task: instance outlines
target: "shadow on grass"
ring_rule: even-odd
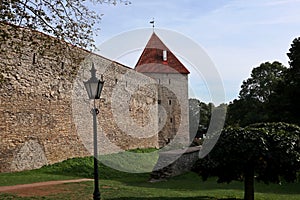
[[[144,197],[138,198],[134,197],[130,198],[126,197],[114,198],[108,200],[240,200],[242,199],[230,198],[225,198],[219,199],[211,197],[205,196],[201,196],[197,197]]]
[[[123,180],[123,182],[129,185],[140,187],[150,188],[169,189],[190,190],[207,190],[224,189],[228,189],[239,190],[243,191],[243,184],[240,182],[233,182],[229,184],[225,183],[217,183],[216,179],[212,178],[207,181],[203,181],[199,176],[193,173],[187,173],[182,175],[171,178],[170,179],[151,183],[148,181],[150,176],[146,176],[142,177],[138,180],[138,178],[136,181],[132,181],[132,179]]]
[[[199,191],[210,190],[238,190],[244,193],[244,182],[234,181],[228,184],[226,183],[217,183],[216,178],[211,178],[207,181],[203,181],[200,177],[193,173],[187,173],[170,179],[165,181],[160,182],[150,183],[144,178],[143,182],[139,182],[139,179],[133,182],[129,180],[131,179],[123,180],[124,183],[137,187],[154,188],[164,189],[195,190]],[[262,182],[255,182],[255,192],[257,193],[282,194],[289,195],[300,194],[300,182],[290,183],[282,183],[281,185],[277,184],[265,184]]]

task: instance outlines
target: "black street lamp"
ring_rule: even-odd
[[[96,69],[94,68],[94,64],[92,64],[92,67],[90,71],[91,73],[91,77],[88,81],[84,82],[84,85],[88,94],[89,98],[94,100],[94,105],[92,111],[91,109],[93,116],[93,130],[94,150],[94,188],[93,199],[96,200],[100,200],[101,196],[99,188],[99,184],[98,165],[98,157],[97,136],[97,114],[99,114],[99,110],[95,105],[95,99],[100,99],[101,92],[104,84],[104,82],[97,79],[96,74]]]

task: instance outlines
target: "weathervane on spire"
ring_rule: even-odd
[[[153,17],[152,21],[149,22],[151,23],[153,28],[153,31],[154,33],[155,21]]]

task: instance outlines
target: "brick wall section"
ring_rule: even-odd
[[[0,75],[0,172],[17,171],[36,168],[70,158],[90,155],[91,133],[90,129],[84,127],[92,127],[92,121],[83,119],[85,115],[77,112],[74,106],[74,101],[79,111],[86,107],[80,105],[88,102],[82,96],[87,94],[82,90],[74,92],[78,74],[83,67],[85,72],[91,67],[90,63],[81,66],[89,55],[87,51],[77,48],[44,34],[26,29],[5,24],[0,24]],[[93,61],[101,69],[96,72],[98,77],[102,75],[105,82],[101,100],[96,104],[101,106],[98,118],[99,141],[102,153],[108,153],[115,150],[137,148],[158,147],[158,138],[156,132],[157,127],[153,127],[153,134],[146,136],[135,133],[129,134],[124,127],[130,128],[132,121],[141,128],[149,126],[149,120],[157,123],[157,105],[157,93],[153,92],[155,85],[140,83],[153,83],[151,79],[128,68],[97,55],[93,55]],[[131,118],[120,122],[115,113],[115,109],[123,109]],[[122,107],[123,99],[127,99],[128,106]],[[128,92],[114,92],[115,87]],[[109,63],[109,67],[102,64]]]

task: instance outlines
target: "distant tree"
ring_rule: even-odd
[[[203,158],[204,157],[210,152],[218,140],[218,139],[221,134],[223,127],[224,129],[224,124],[226,115],[227,105],[225,104],[221,104],[218,106],[213,108],[212,107],[210,120],[208,128],[205,134],[206,137],[205,138],[202,144],[201,150],[199,153],[199,157]]]
[[[201,104],[199,100],[197,99],[189,99],[189,127],[190,137],[192,141],[196,136],[199,128],[200,116],[200,104]]]
[[[296,124],[300,125],[300,89],[299,91],[300,85],[300,38],[296,38],[291,45],[288,55],[289,59],[290,68],[286,70],[284,78],[277,86],[274,93],[270,95],[269,102],[266,109],[271,113],[269,115],[273,117],[273,121],[282,121]]]
[[[197,138],[198,139],[193,141],[193,145],[199,145],[200,142],[201,144],[201,140],[199,140],[199,138],[203,138],[203,135],[207,133],[208,128],[210,124],[212,113],[215,108],[215,107],[213,103],[209,103],[207,104],[197,99],[189,99],[189,118],[190,138],[192,139]]]
[[[248,125],[253,123],[264,122],[268,120],[268,112],[265,111],[264,104],[256,99],[235,99],[234,101],[229,104],[226,119],[226,125],[229,126],[239,126],[244,127]]]
[[[218,133],[218,132],[220,133],[224,126],[224,123],[226,115],[228,105],[223,103],[217,106],[210,107],[210,119],[208,127],[208,133],[207,131],[208,136],[211,136]]]
[[[298,126],[282,123],[269,123],[267,124],[258,124],[245,128],[228,128],[223,130],[221,136],[213,149],[205,158],[198,160],[193,169],[193,171],[199,174],[205,181],[209,177],[214,176],[218,176],[218,182],[226,182],[228,183],[234,180],[244,181],[244,200],[254,200],[254,182],[255,178],[260,181],[267,183],[271,182],[278,183],[283,179],[290,182],[295,181],[297,177],[297,173],[300,169],[300,129]]]
[[[27,27],[31,29],[42,31],[55,36],[66,41],[70,42],[75,45],[78,45],[82,47],[86,47],[91,45],[93,41],[93,35],[97,30],[95,26],[101,18],[101,15],[93,8],[93,4],[111,3],[116,5],[117,1],[129,4],[130,2],[126,0],[89,0],[85,1],[75,0],[72,1],[68,0],[64,1],[58,0],[2,0],[0,6],[0,22],[4,22]]]
[[[204,130],[206,130],[208,127],[210,122],[212,111],[215,107],[216,106],[212,103],[209,103],[207,104],[203,102],[201,102],[200,105],[200,118],[201,116],[200,124],[200,128]]]
[[[251,77],[244,81],[243,82],[239,96],[240,99],[252,99],[256,100],[260,102],[265,102],[269,100],[269,96],[273,93],[276,88],[278,83],[284,79],[285,71],[288,69],[280,63],[276,61],[272,63],[268,62],[263,63],[258,67],[254,68],[251,73]]]
[[[300,103],[299,105],[300,99],[300,45],[300,37],[295,39],[294,39],[289,50],[289,53],[287,53],[288,57],[289,57],[290,61],[289,60],[290,67],[287,72],[287,74],[285,78],[284,88],[279,88],[278,90],[278,94],[279,98],[278,98],[282,103],[280,106],[284,111],[288,113],[288,120],[293,123],[298,123],[296,124],[300,125]]]
[[[206,132],[208,127],[210,123],[210,119],[211,117],[212,111],[215,107],[213,103],[209,103],[207,104],[197,99],[189,99],[189,112],[190,126],[190,130],[192,130],[196,129],[197,135],[196,137],[202,136],[202,134]]]
[[[290,60],[289,62],[290,66],[290,70],[294,72],[295,72],[294,77],[295,78],[299,78],[300,66],[300,37],[294,39],[291,45],[291,48],[289,49],[289,53],[287,53],[288,56]]]
[[[272,63],[268,62],[263,63],[258,67],[254,68],[251,73],[251,77],[244,81],[241,87],[241,90],[239,94],[239,99],[235,100],[229,104],[227,116],[227,125],[234,125],[245,126],[253,123],[273,121],[274,116],[270,115],[269,111],[266,107],[270,100],[270,96],[276,93],[279,84],[283,83],[287,68],[280,63],[276,61]]]

